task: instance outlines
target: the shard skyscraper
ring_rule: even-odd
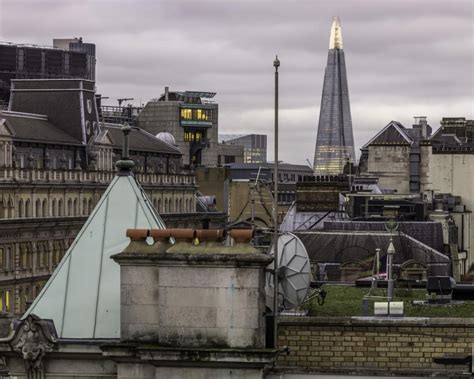
[[[355,154],[351,115],[346,70],[343,46],[341,25],[338,17],[334,17],[331,28],[328,57],[324,80],[314,160],[314,175],[334,175],[341,174],[345,165],[349,160],[355,164]]]

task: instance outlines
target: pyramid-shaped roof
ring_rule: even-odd
[[[164,228],[164,223],[151,204],[146,194],[132,175],[118,175],[113,180],[61,261],[59,265],[23,318],[33,313],[44,319],[52,319],[59,337],[67,339],[97,339],[120,338],[120,266],[109,257],[120,252],[130,243],[126,233],[127,228]]]
[[[361,148],[363,149],[367,148],[371,145],[410,145],[413,143],[413,139],[407,134],[406,130],[402,124],[396,121],[391,121],[378,133],[367,143]]]

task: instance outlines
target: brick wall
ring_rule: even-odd
[[[453,370],[466,371],[466,365],[448,366],[432,362],[434,358],[446,355],[465,356],[471,354],[474,340],[474,319],[436,319],[406,318],[398,320],[335,318],[285,317],[279,321],[279,347],[287,346],[292,350],[289,355],[280,355],[278,359],[278,367],[295,367],[300,369],[333,370],[391,371],[396,372]]]

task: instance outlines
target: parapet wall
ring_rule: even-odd
[[[427,375],[431,372],[442,372],[447,369],[451,373],[468,371],[468,364],[454,364],[450,361],[444,361],[448,364],[435,363],[435,359],[444,358],[458,358],[471,355],[474,343],[474,318],[466,319],[431,318],[407,318],[396,320],[383,320],[371,318],[339,318],[281,317],[279,324],[279,347],[288,346],[292,352],[288,355],[280,354],[277,365],[285,370],[291,367],[297,370],[322,371],[330,372],[334,371],[345,372],[353,371],[368,372],[414,373]]]

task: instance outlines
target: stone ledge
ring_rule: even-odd
[[[217,265],[246,266],[267,266],[273,259],[271,256],[260,253],[216,253],[212,254],[206,253],[195,253],[191,254],[185,253],[170,253],[166,252],[150,253],[128,252],[123,252],[110,257],[117,262],[124,265],[133,265],[154,264],[154,262],[160,262],[160,265],[170,264],[171,265],[181,264],[190,265]]]
[[[474,328],[474,318],[436,318],[402,317],[397,318],[395,317],[388,318],[376,317],[305,317],[289,316],[283,316],[278,319],[278,325],[313,325],[358,326],[421,326],[444,327],[465,327]]]
[[[449,369],[406,369],[390,370],[373,368],[375,369],[370,369],[362,368],[358,369],[350,368],[346,369],[340,368],[308,368],[294,367],[276,366],[268,372],[268,376],[272,379],[272,375],[291,374],[316,375],[325,375],[364,376],[372,376],[376,377],[381,376],[385,377],[389,376],[418,377],[438,377],[445,378],[449,377],[464,378],[472,378],[471,374],[460,368],[459,370]]]
[[[122,361],[149,362],[156,365],[177,366],[182,367],[186,366],[199,367],[219,367],[262,368],[274,362],[277,352],[275,349],[238,349],[216,348],[180,348],[164,347],[156,345],[122,343],[102,344],[101,347],[104,356],[115,361]]]

